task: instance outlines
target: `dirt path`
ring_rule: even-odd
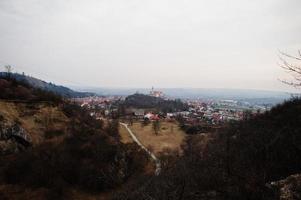
[[[156,167],[155,174],[158,175],[160,174],[161,168],[161,164],[159,159],[150,151],[140,142],[128,126],[128,125],[124,123],[120,123],[121,125],[125,127],[132,138],[141,148],[145,150],[154,161],[156,165]]]

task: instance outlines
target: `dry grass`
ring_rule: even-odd
[[[18,113],[16,105],[13,103],[9,103],[0,101],[0,114],[4,116],[6,120],[7,118],[8,120],[12,121],[16,118],[18,117]]]
[[[76,200],[106,200],[111,199],[111,195],[113,195],[109,192],[97,193],[93,194],[76,189],[73,189],[68,191],[68,195],[69,199]]]
[[[136,122],[131,126],[129,126],[129,127],[140,141],[145,146],[150,150],[157,155],[158,155],[166,150],[177,151],[181,154],[181,145],[184,139],[186,134],[179,128],[177,123],[173,122],[169,122],[163,121],[161,123],[160,131],[158,135],[155,134],[151,123],[146,126],[142,126],[140,122]]]
[[[53,107],[45,104],[36,104],[32,105],[20,103],[15,103],[0,101],[0,114],[4,117],[7,122],[13,124],[17,119],[21,124],[21,125],[30,135],[32,139],[33,145],[39,144],[45,140],[44,136],[44,132],[48,129],[62,130],[63,131],[67,128],[68,119],[57,107]]]
[[[120,138],[121,142],[125,144],[134,142],[127,130],[124,126],[120,125],[119,126],[119,130]]]

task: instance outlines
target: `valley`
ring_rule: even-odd
[[[129,1],[119,0],[0,0],[0,200],[301,200],[301,37],[301,0],[212,0],[133,0]]]
[[[263,195],[276,195],[275,190],[291,184],[285,180],[278,184],[277,180],[290,176],[299,181],[298,174],[299,150],[295,143],[299,136],[295,134],[299,127],[297,121],[287,120],[299,114],[299,99],[293,99],[283,104],[259,112],[245,110],[240,119],[215,121],[208,118],[210,113],[236,113],[230,110],[237,108],[234,101],[223,101],[219,104],[157,97],[152,95],[163,95],[163,93],[135,94],[124,98],[116,97],[105,97],[63,98],[57,94],[39,89],[13,79],[3,77],[0,81],[2,89],[0,104],[0,161],[6,164],[0,167],[0,197],[6,199],[10,196],[16,199],[20,198],[20,193],[25,198],[36,198],[43,199],[59,197],[66,199],[82,198],[87,199],[111,199],[116,200],[144,198],[151,195],[156,199],[165,199],[164,194],[156,192],[161,188],[170,195],[178,196],[181,191],[178,187],[185,183],[188,191],[198,192],[200,188],[209,187],[215,191],[214,198],[220,198],[226,193],[233,197],[244,197],[246,193],[236,192],[237,188],[254,194],[254,198]],[[210,190],[202,192],[202,198],[208,198],[212,195]],[[257,166],[264,162],[266,167],[257,169]],[[291,136],[286,134],[293,134],[296,140],[292,143]],[[252,179],[256,179],[256,184],[250,186]],[[228,180],[235,189],[227,187]],[[268,192],[255,192],[264,188]],[[185,198],[190,198],[191,193],[187,192]],[[237,180],[241,175],[246,180]],[[268,161],[262,155],[271,157]],[[169,193],[171,188],[176,193]],[[286,165],[292,166],[287,170]],[[284,163],[279,163],[279,158]]]

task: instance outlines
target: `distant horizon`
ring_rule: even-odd
[[[143,90],[147,89],[151,90],[154,87],[155,91],[157,88],[158,90],[163,89],[198,89],[207,90],[205,89],[212,90],[234,90],[251,91],[274,92],[289,93],[298,94],[296,93],[301,93],[301,88],[299,89],[295,88],[291,86],[286,86],[287,90],[274,89],[270,89],[250,88],[241,88],[211,87],[193,87],[185,86],[187,87],[182,86],[174,87],[157,87],[153,86],[148,87],[140,87],[120,86],[95,86],[80,84],[71,84],[66,81],[54,81],[47,79],[43,79],[40,77],[29,74],[25,72],[13,71],[11,72],[14,73],[20,74],[24,73],[27,76],[33,77],[49,83],[54,83],[54,84],[67,87],[71,89],[75,89],[77,88],[81,90],[88,89],[109,89],[116,90],[114,89],[131,90],[136,90],[143,89]],[[1,70],[0,70],[0,72],[5,72]],[[281,84],[285,85],[284,83]]]
[[[246,88],[220,88],[194,87],[154,87],[154,90],[169,89],[184,89],[182,90],[189,89],[193,89],[198,90],[196,89],[207,90],[232,90],[253,91],[272,92],[291,93],[298,93],[298,90],[300,94],[301,92],[301,88],[300,90],[296,89],[291,89],[296,91],[291,91],[277,90],[269,89],[271,90],[266,89],[262,89]],[[151,87],[139,87],[117,86],[82,86],[70,85],[66,84],[68,85],[63,85],[70,88],[87,89],[113,89],[111,90],[118,89],[122,89],[127,90],[127,89],[131,90],[140,89],[147,89],[151,90],[153,88]]]
[[[155,91],[162,91],[166,95],[171,97],[182,98],[213,98],[220,98],[241,99],[246,98],[250,99],[255,98],[265,98],[288,99],[293,95],[297,95],[299,93],[279,91],[263,90],[241,89],[217,88],[154,88]],[[128,88],[124,87],[118,88],[96,87],[71,87],[70,88],[77,91],[84,92],[90,92],[95,93],[101,95],[115,95],[126,96],[131,95],[137,93],[145,94],[149,94],[152,88]]]

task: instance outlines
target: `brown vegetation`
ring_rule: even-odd
[[[198,139],[188,136],[183,149],[183,155],[175,160],[170,160],[171,164],[164,168],[159,176],[150,178],[145,176],[144,181],[140,180],[136,183],[129,186],[126,190],[131,192],[116,194],[114,199],[187,199],[191,200],[204,199],[271,199],[279,199],[283,193],[279,192],[277,188],[270,187],[270,183],[287,177],[293,174],[301,173],[301,154],[300,119],[301,99],[292,99],[292,100],[276,107],[270,111],[263,114],[242,121],[229,124],[222,130],[217,133],[213,134],[211,138],[202,137]],[[300,185],[299,180],[289,178],[290,185],[284,188],[291,191],[295,198],[300,196]]]
[[[104,127],[103,122],[91,117],[89,112],[79,106],[63,100],[58,104],[50,100],[46,102],[29,99],[23,100],[24,96],[18,96],[18,86],[23,86],[24,83],[14,82],[14,86],[9,86],[8,93],[13,94],[7,102],[6,98],[0,101],[0,108],[1,123],[15,123],[24,128],[32,138],[33,146],[24,149],[20,152],[2,156],[0,156],[0,168],[0,197],[3,199],[29,199],[33,198],[40,199],[76,199],[72,194],[85,196],[94,199],[92,194],[94,193],[107,195],[109,191],[117,188],[131,177],[135,175],[143,174],[148,162],[148,156],[135,144],[123,144],[119,142],[118,125],[118,121],[113,121],[109,123]],[[49,94],[47,92],[35,93],[35,90],[29,87],[30,95],[36,94],[36,99],[41,99],[39,95]],[[9,193],[1,194],[4,190]],[[0,138],[4,140],[7,138]]]
[[[162,121],[160,126],[160,130],[158,130],[158,134],[155,134],[154,131],[152,123],[146,125],[142,125],[140,124],[142,123],[138,122],[133,123],[133,125],[129,127],[133,132],[142,144],[148,148],[151,149],[154,154],[158,155],[168,149],[174,151],[181,152],[181,145],[185,137],[185,133],[181,130],[180,129],[177,123],[173,122]]]
[[[69,121],[63,112],[59,107],[52,106],[46,103],[37,103],[33,104],[19,103],[8,102],[0,100],[0,115],[2,115],[8,123],[12,124],[16,120],[20,122],[21,126],[29,133],[32,139],[33,145],[39,144],[46,139],[51,138],[46,136],[47,134],[49,135],[53,131],[59,131],[64,133],[66,128]]]

